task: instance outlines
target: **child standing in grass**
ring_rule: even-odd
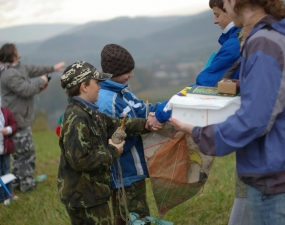
[[[110,78],[112,75],[104,73],[99,73],[95,67],[88,63],[83,61],[79,61],[67,67],[61,78],[61,85],[65,90],[70,99],[64,115],[59,141],[61,152],[58,174],[58,189],[61,201],[65,206],[72,224],[105,225],[109,225],[113,224],[108,202],[110,197],[110,167],[123,151],[124,140],[120,144],[116,144],[110,139],[115,130],[121,125],[121,120],[106,115],[99,112],[97,107],[94,103],[98,98],[98,92],[100,88],[99,82]],[[137,135],[149,132],[145,129],[146,119],[127,119],[125,125],[126,129],[125,132],[130,135]]]
[[[17,124],[15,119],[13,115],[8,109],[4,108],[1,107],[0,114],[0,176],[2,176],[10,173],[10,154],[14,153],[14,148],[13,144],[12,137],[17,131]],[[2,203],[8,198],[7,193],[6,194],[3,187],[0,187],[0,202]],[[12,192],[12,184],[9,182],[6,186],[10,193]],[[1,101],[0,104],[1,106]]]
[[[128,82],[134,75],[135,62],[131,54],[124,48],[116,44],[107,44],[101,52],[101,64],[103,72],[109,73],[113,75],[111,79],[101,83],[101,89],[99,92],[99,98],[97,104],[101,112],[117,118],[122,118],[126,115],[130,118],[145,118],[148,112],[154,112],[160,104],[159,102],[154,105],[146,103],[139,99],[130,91]],[[126,193],[126,202],[129,212],[137,213],[141,217],[150,216],[146,193],[146,184],[145,180],[148,176],[148,172],[144,152],[142,138],[139,136],[128,137],[124,146],[124,151],[120,157],[120,161],[114,163],[111,168],[112,200],[113,213],[115,218],[115,222],[114,225],[122,225],[126,224],[122,216],[126,214],[125,208],[120,203],[122,200],[120,194],[124,186]],[[120,180],[119,168],[121,168],[123,181]]]

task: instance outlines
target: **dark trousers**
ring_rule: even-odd
[[[135,182],[130,186],[124,187],[126,194],[126,198],[127,206],[129,213],[133,212],[139,214],[141,219],[142,218],[150,215],[149,208],[147,203],[146,190],[146,184],[145,180],[142,180]],[[120,189],[116,189],[112,191],[112,206],[114,217],[114,225],[127,225],[126,221],[121,217],[127,217],[124,205],[122,204],[123,202],[118,193]]]
[[[107,202],[93,207],[85,208],[74,208],[66,206],[66,209],[71,221],[71,225],[113,225],[112,219],[109,206]]]

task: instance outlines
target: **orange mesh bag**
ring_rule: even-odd
[[[147,159],[148,170],[159,215],[162,216],[168,211],[174,207],[186,201],[198,193],[205,183],[209,175],[214,157],[204,155],[193,141],[193,139],[178,131],[168,122],[162,132],[150,133],[147,137],[144,137],[144,148]]]

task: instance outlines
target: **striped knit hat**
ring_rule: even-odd
[[[109,44],[105,46],[101,52],[101,66],[104,73],[109,73],[114,75],[111,77],[115,77],[128,73],[134,69],[135,65],[135,64],[134,60],[131,54],[124,48],[116,44]]]

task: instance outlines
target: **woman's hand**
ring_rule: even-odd
[[[189,124],[186,124],[181,122],[176,119],[172,118],[169,119],[169,120],[173,126],[177,128],[179,130],[189,135],[192,135],[192,133],[194,126]]]

